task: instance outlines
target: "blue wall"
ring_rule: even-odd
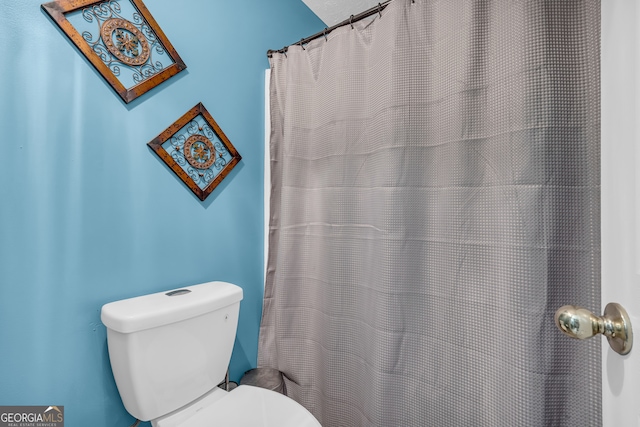
[[[189,68],[126,106],[40,8],[40,0],[3,0],[0,20],[0,405],[65,405],[66,426],[129,426],[133,420],[124,410],[111,374],[106,347],[106,331],[99,318],[100,306],[111,301],[212,280],[225,280],[242,286],[245,293],[231,368],[232,378],[237,380],[245,370],[255,366],[262,299],[263,223],[263,74],[268,65],[265,50],[284,46],[325,27],[300,0],[189,1],[149,0],[145,3]],[[204,203],[199,201],[145,144],[201,100],[244,159]]]

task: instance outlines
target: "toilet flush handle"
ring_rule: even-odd
[[[168,292],[165,295],[170,297],[183,295],[191,292],[191,290],[187,289],[178,289],[180,290],[176,290]]]

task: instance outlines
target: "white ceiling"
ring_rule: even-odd
[[[329,27],[339,23],[347,19],[352,16],[378,5],[383,0],[301,0]]]

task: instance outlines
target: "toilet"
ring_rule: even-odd
[[[243,295],[241,288],[233,284],[217,281],[113,302],[102,306],[101,319],[106,327],[109,356],[116,384],[126,410],[137,419],[150,422],[155,427],[206,427],[225,426],[248,427],[321,427],[310,412],[293,400],[277,392],[248,385],[241,385],[229,393],[218,386],[225,378],[235,339],[240,305]]]

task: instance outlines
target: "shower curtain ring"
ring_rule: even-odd
[[[326,26],[323,32],[323,36],[324,34],[325,41],[328,41],[327,34],[328,27],[327,29]]]
[[[299,43],[300,47],[304,50],[306,50],[304,46],[303,45],[303,40],[305,39],[301,39]]]
[[[351,26],[352,29],[354,29],[353,22],[354,15],[351,15],[350,18],[349,22]]]
[[[382,6],[381,3],[378,3],[378,12],[380,17],[382,17],[381,10],[382,10]]]

